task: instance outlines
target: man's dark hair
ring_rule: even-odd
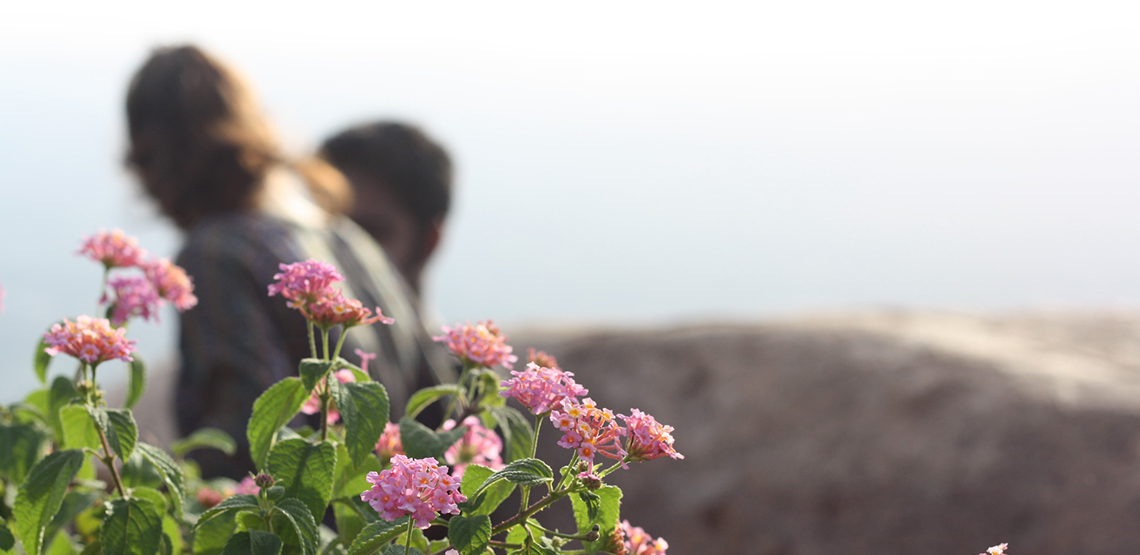
[[[452,166],[450,158],[445,150],[415,126],[396,122],[378,122],[350,128],[326,140],[321,149],[321,156],[344,172],[357,172],[385,183],[406,205],[422,225],[429,224],[434,218],[445,216],[450,207],[451,197]]]

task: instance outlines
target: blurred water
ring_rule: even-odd
[[[992,308],[1134,304],[1140,295],[1140,220],[1135,215],[1140,174],[1140,44],[1134,18],[1091,8],[1078,13],[986,3],[987,18],[971,17],[981,6],[962,5],[960,13],[910,13],[906,3],[882,3],[849,13],[833,2],[822,17],[808,7],[739,14],[720,8],[698,13],[639,5],[602,16],[517,5],[504,13],[457,6],[453,16],[361,5],[312,12],[239,10],[226,20],[200,12],[172,15],[161,8],[113,3],[107,6],[17,6],[0,23],[0,281],[9,292],[0,321],[0,401],[16,400],[32,387],[30,356],[38,332],[54,319],[91,310],[100,269],[72,255],[81,237],[101,227],[122,227],[157,254],[174,255],[179,239],[143,200],[119,163],[124,148],[122,106],[126,81],[153,43],[197,39],[245,69],[292,146],[300,151],[345,125],[370,117],[406,118],[425,126],[452,150],[459,164],[458,204],[430,281],[429,296],[447,321],[492,317],[510,325],[563,321],[662,323],[715,318],[749,318],[806,309],[899,305]],[[162,327],[141,324],[130,332],[151,361],[170,358],[177,318],[167,313]]]

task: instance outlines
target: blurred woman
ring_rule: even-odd
[[[130,144],[126,162],[164,214],[186,233],[178,261],[194,279],[199,306],[181,315],[181,369],[174,401],[179,431],[185,434],[202,427],[222,428],[244,445],[246,424],[255,398],[271,384],[296,373],[299,359],[310,356],[305,321],[279,297],[267,297],[267,288],[281,264],[314,258],[334,263],[345,277],[344,293],[397,319],[394,326],[360,326],[350,333],[342,353],[352,354],[356,349],[380,355],[368,368],[373,377],[385,385],[392,400],[392,414],[399,415],[411,391],[452,377],[448,361],[440,357],[409,303],[403,283],[376,242],[341,213],[351,203],[351,191],[341,173],[317,159],[290,160],[283,153],[247,82],[234,70],[193,45],[157,49],[131,80],[126,103]],[[215,452],[200,452],[204,475],[240,477],[253,468],[246,445],[234,460]]]

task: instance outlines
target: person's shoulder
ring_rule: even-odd
[[[178,256],[179,263],[188,265],[211,264],[228,261],[245,265],[253,261],[266,258],[283,259],[291,249],[291,236],[288,224],[275,217],[258,213],[232,213],[208,217],[195,225],[186,235],[184,244]]]

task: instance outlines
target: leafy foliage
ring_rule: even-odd
[[[268,389],[255,401],[247,429],[247,435],[253,460],[260,467],[264,466],[270,450],[275,442],[277,432],[296,416],[311,392],[305,388],[300,378],[290,377],[278,382]]]

